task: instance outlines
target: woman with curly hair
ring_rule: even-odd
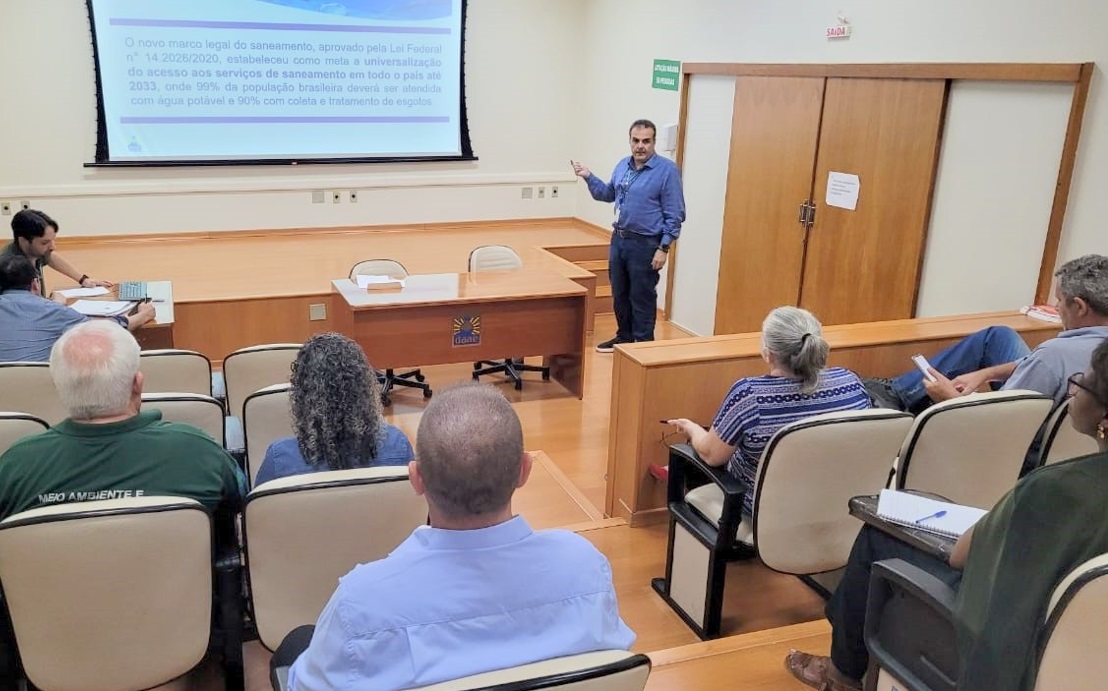
[[[291,367],[290,405],[295,436],[277,440],[268,448],[255,481],[255,486],[277,478],[307,473],[379,466],[405,465],[415,458],[412,447],[403,432],[383,420],[378,381],[361,348],[349,338],[336,333],[324,333],[311,337],[300,350]]]

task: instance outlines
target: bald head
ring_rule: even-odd
[[[521,424],[513,408],[500,392],[488,385],[466,384],[438,392],[423,414],[418,431],[416,456],[428,499],[443,515],[456,519],[487,515],[506,509],[520,481],[524,447]]]
[[[90,420],[124,414],[128,410],[136,385],[136,376],[139,370],[139,347],[133,336],[112,320],[91,320],[71,328],[55,344],[51,352],[50,369],[58,394],[70,417],[79,420]]]

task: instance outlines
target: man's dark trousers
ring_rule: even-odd
[[[648,236],[614,229],[609,254],[609,276],[612,289],[613,305],[617,323],[617,341],[622,342],[653,341],[656,317],[658,272],[651,267],[654,255],[659,246],[660,236]]]

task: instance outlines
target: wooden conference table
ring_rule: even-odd
[[[512,271],[409,275],[402,289],[367,290],[344,278],[332,281],[332,317],[335,330],[350,337],[362,346],[374,368],[386,369],[542,355],[552,377],[580,399],[583,395],[588,290],[569,279],[548,270],[526,268]]]
[[[669,444],[679,437],[665,435],[675,430],[659,420],[683,417],[708,426],[730,387],[739,378],[765,374],[760,332],[618,345],[614,352],[605,514],[626,519],[634,526],[664,521],[668,515],[665,506],[665,485],[649,475],[649,466],[666,464]],[[1035,320],[1016,312],[998,312],[827,326],[822,331],[831,348],[829,365],[846,367],[865,377],[892,377],[912,369],[911,355],[919,353],[929,357],[966,336],[989,326],[1007,326],[1017,331],[1031,348],[1056,335],[1061,325]]]

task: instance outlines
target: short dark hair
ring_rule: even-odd
[[[24,255],[19,253],[9,253],[0,256],[0,291],[12,289],[19,290],[30,290],[32,283],[38,276],[36,269],[32,261]]]
[[[652,136],[657,137],[657,129],[654,123],[647,119],[638,119],[632,123],[629,129],[629,137],[632,131],[637,128],[648,128],[652,130]]]
[[[418,428],[416,456],[429,501],[447,517],[457,518],[487,515],[508,506],[518,483],[524,447],[521,423],[513,408],[501,393],[490,385],[464,384],[437,392],[423,414]]]
[[[22,238],[29,241],[43,236],[48,228],[52,228],[56,231],[60,230],[59,226],[52,218],[42,211],[31,209],[24,209],[15,214],[11,223],[14,239]]]

